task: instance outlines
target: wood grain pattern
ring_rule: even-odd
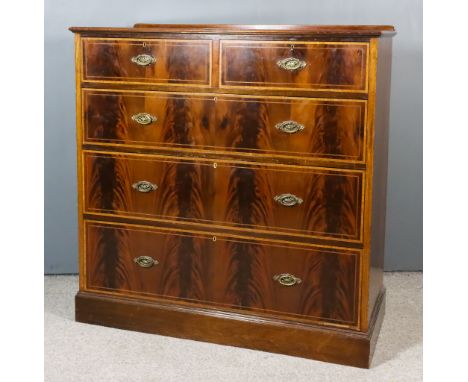
[[[171,84],[164,84],[162,87],[161,84],[125,82],[114,82],[104,81],[97,82],[87,81],[81,83],[82,89],[96,89],[134,91],[162,91],[174,93],[178,93],[182,91],[188,93],[210,93],[214,96],[230,94],[241,96],[256,96],[260,97],[267,96],[285,97],[322,98],[340,100],[368,100],[368,93],[331,90],[297,89],[256,87],[218,87],[198,85],[194,86],[189,85]],[[215,80],[214,77],[212,83],[214,84]]]
[[[252,87],[279,87],[293,89],[334,89],[342,91],[367,91],[367,58],[368,44],[362,43],[319,43],[273,42],[221,41],[220,86]],[[299,70],[289,71],[278,67],[277,60],[293,57],[305,61],[307,66]]]
[[[140,83],[176,84],[205,85],[210,85],[211,63],[211,41],[172,40],[100,39],[87,39],[83,40],[83,81],[126,81]],[[146,66],[139,66],[130,60],[141,54],[151,55],[157,60],[154,64]]]
[[[83,130],[81,123],[82,121],[81,115],[79,111],[82,109],[82,91],[80,86],[81,82],[82,65],[81,36],[77,34],[74,36],[75,58],[75,77],[76,95],[75,99],[76,105],[76,142],[77,148],[76,152],[77,174],[77,189],[78,235],[78,255],[79,277],[79,283],[80,289],[83,289],[85,285],[85,272],[84,239],[84,223],[83,214],[84,210],[83,195],[83,188],[80,186],[84,183],[83,175],[82,152]]]
[[[246,38],[250,35],[257,35],[257,37],[263,35],[273,38],[278,35],[293,35],[300,36],[304,35],[310,38],[317,36],[323,38],[327,36],[346,37],[356,38],[363,37],[379,37],[382,33],[391,34],[395,30],[393,26],[389,25],[273,25],[217,24],[164,24],[136,23],[133,28],[86,27],[73,27],[69,28],[72,32],[87,35],[91,34],[98,35],[114,34],[129,35],[159,35],[167,33],[172,34],[197,34],[200,38],[205,34],[220,34],[227,36],[234,34],[242,34]]]
[[[136,28],[69,28],[76,33],[77,138],[78,148],[80,292],[76,296],[76,321],[258,349],[368,368],[384,313],[383,262],[391,49],[389,42],[394,30],[392,26],[188,25],[136,24]],[[306,61],[306,66],[297,71],[284,71],[276,62],[289,56]],[[304,126],[303,131],[288,135],[274,128],[282,121],[294,121]],[[303,202],[293,207],[280,206],[274,197],[283,194],[295,194]],[[280,285],[273,275],[292,273],[303,282],[290,287]],[[152,268],[139,267],[133,260],[138,256],[151,256],[160,262]],[[137,66],[131,59],[140,54],[153,55],[157,60],[149,66]],[[144,127],[131,118],[140,112],[154,115],[157,119]],[[137,181],[151,181],[153,190],[145,194],[135,189]]]
[[[384,314],[384,297],[376,307],[373,322],[369,330],[363,333],[350,330],[344,330],[316,325],[273,319],[269,320],[249,315],[231,314],[227,316],[214,310],[210,311],[164,303],[144,301],[83,291],[76,295],[76,321],[81,322],[176,337],[273,352],[364,368],[369,368],[376,341]]]
[[[295,234],[360,242],[361,237],[361,196],[362,172],[301,168],[289,168],[244,164],[233,165],[223,162],[185,160],[143,155],[105,154],[85,153],[85,208],[87,212],[96,212],[178,220],[206,224],[216,223],[222,225],[254,230],[261,229],[282,234]],[[289,193],[303,199],[302,204],[291,207],[282,206],[274,200],[275,196]],[[137,181],[149,181],[159,188],[150,193],[140,193],[131,187]]]
[[[170,233],[153,229],[119,225],[110,225],[100,222],[87,222],[87,289],[100,290],[151,297],[160,297],[187,301],[200,305],[213,305],[235,309],[252,310],[260,313],[302,316],[308,319],[323,320],[338,324],[354,325],[357,321],[357,278],[359,253],[296,247],[235,240],[217,234],[216,241],[209,235]],[[273,276],[282,273],[291,273],[301,278],[303,282],[291,287],[286,287],[273,280]],[[132,260],[139,256],[151,256],[160,263],[150,268],[141,268]]]
[[[371,225],[369,255],[369,287],[368,309],[369,315],[377,303],[378,297],[384,288],[383,281],[385,242],[385,233],[387,190],[388,156],[388,145],[390,102],[392,39],[386,38],[382,38],[375,42],[378,47],[378,58],[376,70],[376,92],[374,147],[373,155],[372,200]]]
[[[236,152],[326,159],[355,162],[363,162],[366,101],[350,101],[290,98],[261,98],[243,96],[180,94],[152,92],[128,92],[85,90],[83,100],[83,113],[85,134],[84,143],[110,143],[129,146],[140,145],[154,147],[192,148],[203,150]],[[304,130],[291,134],[282,132],[275,127],[279,123],[292,120],[304,126]],[[153,123],[143,126],[132,120],[132,116],[143,112],[154,116],[158,119]]]

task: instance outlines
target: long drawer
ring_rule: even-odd
[[[325,321],[333,324],[354,325],[357,321],[359,262],[359,252],[302,247],[297,245],[255,241],[190,232],[177,232],[167,229],[86,221],[86,289],[143,297],[181,301],[202,306],[213,305],[222,309],[233,309],[260,314],[282,315],[304,319]]]
[[[205,40],[143,39],[145,40],[133,39],[84,38],[82,47],[83,51],[83,63],[82,76],[84,81],[126,82],[174,85],[209,86],[211,82],[211,41]]]
[[[83,90],[83,107],[84,143],[110,144],[127,146],[168,147],[175,149],[192,149],[294,157],[318,158],[328,160],[358,162],[364,161],[366,101],[277,97],[261,97],[218,95],[197,95],[151,92],[135,92]]]
[[[331,42],[265,41],[234,41],[222,40],[220,48],[220,87],[263,88],[294,90],[323,90],[357,92],[367,92],[367,76],[368,44],[353,42]]]
[[[104,154],[97,152],[84,152],[85,183],[84,188],[85,212],[115,214],[154,219],[176,220],[180,222],[219,225],[241,229],[355,242],[361,242],[363,171],[335,170],[305,167],[256,165],[242,162],[238,162],[185,159],[160,156],[124,154]]]

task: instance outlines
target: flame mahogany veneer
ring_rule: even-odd
[[[76,297],[76,321],[287,354],[360,367],[369,367],[384,313],[385,291],[382,282],[383,268],[392,26],[184,25],[137,24],[132,28],[70,28],[75,34],[76,57],[80,289]]]

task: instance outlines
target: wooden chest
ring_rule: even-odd
[[[80,289],[76,297],[76,320],[83,322],[257,349],[368,368],[384,314],[383,268],[392,26],[244,26],[222,25],[137,25],[133,28],[70,28],[75,34],[76,59]]]

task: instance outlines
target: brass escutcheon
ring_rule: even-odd
[[[140,113],[133,115],[131,118],[132,120],[141,125],[147,125],[157,121],[157,117],[152,115],[148,113]]]
[[[282,205],[287,207],[291,207],[302,204],[303,203],[303,199],[292,194],[287,193],[285,194],[280,194],[275,196],[274,199],[276,202]]]
[[[299,284],[303,281],[301,279],[291,274],[287,273],[277,275],[273,276],[273,280],[277,281],[280,284],[284,286],[292,286],[298,284]]]
[[[146,268],[148,268],[158,264],[160,263],[156,260],[149,256],[138,256],[140,257],[135,257],[133,261],[138,265],[141,267]]]
[[[155,63],[156,62],[156,58],[150,55],[146,54],[139,54],[139,55],[132,57],[131,60],[134,63],[140,66],[147,66]]]
[[[292,120],[288,120],[275,124],[275,128],[280,131],[289,134],[293,134],[301,131],[305,129],[304,125],[300,124],[299,123]]]
[[[306,62],[297,58],[293,57],[287,57],[289,58],[282,59],[277,61],[277,66],[285,70],[292,71],[298,70],[304,68],[307,64]]]
[[[132,184],[132,188],[138,191],[139,192],[146,193],[157,190],[157,185],[147,181],[139,181]]]

